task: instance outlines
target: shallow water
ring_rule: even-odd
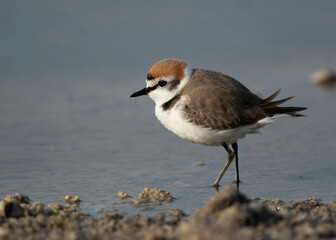
[[[10,3],[6,3],[0,14],[1,18],[12,20],[1,30],[2,40],[0,86],[0,198],[18,192],[29,195],[34,201],[41,201],[45,204],[62,200],[65,195],[79,195],[82,200],[81,208],[88,213],[97,214],[103,210],[121,210],[129,213],[144,212],[150,215],[172,208],[178,208],[188,213],[195,212],[215,191],[211,186],[226,161],[226,154],[223,148],[195,145],[178,138],[161,126],[154,115],[154,103],[146,97],[130,99],[129,95],[144,86],[146,74],[151,65],[161,58],[174,57],[186,59],[193,67],[202,67],[225,72],[266,97],[281,87],[280,97],[295,96],[290,105],[309,107],[306,118],[277,118],[276,123],[262,129],[262,135],[250,135],[239,142],[241,184],[239,189],[250,197],[271,198],[280,198],[286,201],[304,199],[315,196],[325,202],[336,200],[336,154],[335,107],[336,95],[334,91],[326,92],[312,86],[308,80],[310,74],[319,69],[330,66],[335,68],[336,32],[330,21],[333,17],[334,2],[314,3],[305,2],[305,6],[292,6],[292,2],[283,2],[276,5],[240,6],[233,3],[225,5],[196,3],[192,6],[165,3],[150,5],[101,4],[66,7],[60,3],[33,3],[18,9]],[[153,210],[145,210],[118,203],[117,192],[122,191],[134,197],[146,187],[154,187],[169,191],[177,199],[172,203],[163,205]],[[221,185],[233,184],[235,166],[231,166],[222,180]],[[156,12],[163,8],[167,11],[176,11],[175,19],[165,12],[158,16]],[[152,22],[148,13],[152,13],[157,20]],[[12,17],[14,11],[18,11],[18,19]],[[286,19],[279,13],[286,10]],[[219,14],[219,9],[225,9],[225,14]],[[197,166],[202,161],[206,166]]]

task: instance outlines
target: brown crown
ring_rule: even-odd
[[[184,78],[185,70],[188,65],[185,61],[181,60],[173,59],[165,59],[158,62],[152,67],[147,75],[147,80],[152,80],[158,78],[168,77],[175,76],[176,79],[180,80]]]

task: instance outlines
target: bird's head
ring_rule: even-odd
[[[161,105],[176,96],[181,90],[185,85],[189,79],[190,75],[190,69],[187,62],[182,60],[174,59],[165,59],[155,63],[150,70],[147,75],[146,83],[146,87],[132,94],[130,97],[137,97],[143,95],[147,95],[154,100],[155,103]]]

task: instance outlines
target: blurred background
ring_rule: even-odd
[[[280,198],[286,201],[307,199],[314,196],[326,202],[336,199],[336,170],[335,91],[319,89],[310,83],[310,75],[322,69],[336,70],[336,52],[335,1],[257,1],[251,2],[221,1],[66,1],[2,1],[0,12],[0,197],[19,192],[44,203],[59,202],[67,195],[78,195],[83,201],[81,207],[87,212],[96,214],[100,211],[117,209],[133,213],[144,210],[118,203],[117,192],[122,191],[135,196],[147,186],[168,190],[177,200],[147,212],[151,214],[170,208],[179,208],[188,213],[196,211],[215,191],[211,186],[225,162],[227,157],[224,149],[191,144],[179,138],[161,126],[154,114],[154,102],[145,96],[130,100],[130,94],[144,87],[147,72],[154,63],[165,58],[178,58],[186,60],[193,67],[220,71],[235,78],[265,98],[282,87],[280,97],[297,96],[286,105],[309,107],[304,118],[282,118],[262,130],[263,135],[250,135],[239,142],[241,183],[240,190],[252,198]],[[220,183],[233,185],[235,167],[231,167]]]

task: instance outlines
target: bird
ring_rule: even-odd
[[[239,81],[229,76],[219,72],[200,68],[193,68],[184,60],[171,58],[164,59],[154,64],[149,71],[146,78],[146,87],[132,94],[131,98],[147,95],[155,102],[155,114],[157,118],[166,128],[174,133],[181,138],[193,143],[210,146],[223,146],[228,155],[228,159],[226,163],[213,184],[214,187],[218,187],[221,180],[233,160],[235,160],[235,183],[240,184],[238,160],[238,140],[243,138],[248,134],[252,134],[259,133],[259,129],[273,122],[274,119],[281,116],[288,116],[297,117],[306,116],[298,112],[308,109],[305,107],[279,107],[278,105],[284,103],[293,98],[293,96],[278,100],[272,101],[277,97],[280,92],[281,88],[267,98],[262,98],[253,93]]]

